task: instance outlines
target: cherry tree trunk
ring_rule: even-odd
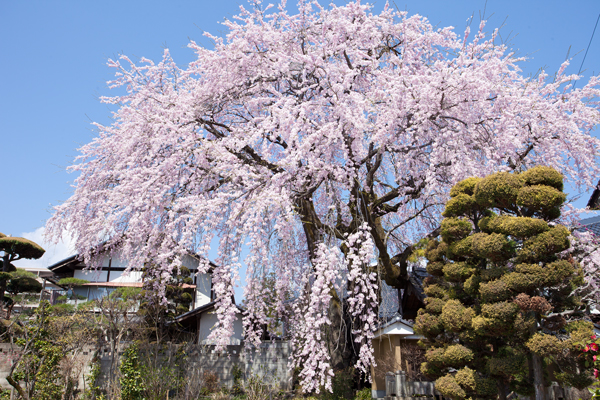
[[[331,322],[328,333],[326,331],[327,342],[331,358],[330,362],[334,371],[338,371],[352,366],[356,363],[357,357],[354,340],[352,333],[351,323],[351,319],[347,312],[348,306],[335,295],[330,302],[328,313],[328,317]]]

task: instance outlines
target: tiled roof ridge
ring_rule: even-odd
[[[600,216],[595,216],[593,217],[580,220],[578,227],[576,229],[579,231],[588,231],[600,236]]]

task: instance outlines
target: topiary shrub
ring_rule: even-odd
[[[501,172],[487,176],[480,180],[475,187],[474,196],[476,201],[479,206],[487,208],[497,208],[510,210],[514,209],[519,190],[523,187],[524,183],[523,179],[517,175],[506,172]]]
[[[455,332],[459,332],[470,327],[471,321],[474,315],[473,310],[466,308],[459,300],[448,300],[443,307],[442,310],[441,318],[444,324],[445,329]]]
[[[455,378],[449,375],[447,375],[440,378],[435,381],[435,388],[445,397],[447,397],[453,400],[460,400],[465,399],[467,395],[465,391],[456,380]]]
[[[554,169],[550,167],[544,166],[536,166],[522,173],[521,177],[526,185],[532,186],[533,185],[544,185],[552,187],[562,192],[563,190],[563,176],[559,172]]]
[[[547,220],[552,220],[560,216],[560,206],[566,201],[566,194],[552,187],[539,185],[527,186],[520,189],[517,198],[517,204],[522,207],[526,208],[528,212],[534,213]]]
[[[499,388],[507,395],[511,389],[523,395],[531,395],[533,385],[544,387],[543,368],[551,355],[561,365],[560,379],[564,382],[583,382],[581,358],[577,357],[573,348],[575,341],[585,339],[577,329],[565,334],[566,320],[557,313],[579,307],[580,299],[574,291],[583,281],[580,268],[565,251],[570,247],[568,228],[548,222],[558,217],[565,198],[561,174],[548,167],[536,167],[522,173],[501,172],[482,178],[469,179],[456,184],[444,211],[439,237],[429,241],[425,254],[428,261],[427,270],[432,276],[426,279],[424,290],[428,297],[425,308],[419,311],[414,327],[416,332],[425,335],[422,344],[428,349],[421,370],[435,380],[437,389],[447,397],[455,399],[469,398],[492,399],[497,397]],[[534,374],[529,374],[530,364]]]

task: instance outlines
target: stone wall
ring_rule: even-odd
[[[235,345],[227,346],[227,352],[219,353],[215,351],[215,346],[196,346],[189,355],[189,367],[201,371],[210,371],[216,374],[222,386],[230,388],[234,385],[233,369],[236,365],[242,372],[242,379],[248,378],[253,375],[260,376],[263,380],[278,386],[283,390],[292,390],[292,384],[291,375],[288,370],[288,360],[290,352],[290,344],[286,342],[263,342],[258,349],[246,351],[242,345]]]
[[[85,377],[89,374],[90,366],[94,351],[91,346],[83,349],[76,353],[69,355],[73,372],[75,373],[72,374],[78,376],[78,387],[83,390],[86,386]],[[18,346],[8,343],[0,343],[0,386],[3,388],[12,388],[6,379],[14,362],[16,362],[20,355],[20,350]]]
[[[0,386],[3,388],[9,388],[11,387],[5,379],[8,375],[13,364],[19,356],[19,347],[15,346],[8,343],[0,343]]]
[[[186,346],[188,372],[198,371],[202,373],[209,370],[218,377],[221,386],[231,388],[234,383],[233,370],[236,365],[241,372],[242,379],[248,378],[253,375],[261,377],[265,382],[269,382],[283,390],[291,390],[292,386],[291,375],[288,371],[288,359],[290,352],[290,344],[286,342],[264,342],[256,349],[247,352],[242,345],[227,346],[226,352],[217,352],[213,345]],[[7,388],[11,387],[5,379],[8,374],[13,363],[19,357],[19,350],[17,346],[5,343],[0,343],[0,386]],[[90,347],[79,353],[75,360],[77,367],[76,372],[79,378],[79,389],[83,390],[86,386],[85,378],[89,373],[94,350]],[[111,360],[111,355],[109,349],[103,349],[99,356],[101,370],[99,383],[101,387],[106,386]],[[169,351],[174,354],[181,345],[170,345],[166,357]]]

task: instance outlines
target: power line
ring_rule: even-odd
[[[600,15],[599,13],[597,20],[592,34],[585,53],[581,64],[579,70],[577,74],[579,75],[581,71],[585,60],[589,50],[591,44],[598,25],[598,23],[600,20]]]

